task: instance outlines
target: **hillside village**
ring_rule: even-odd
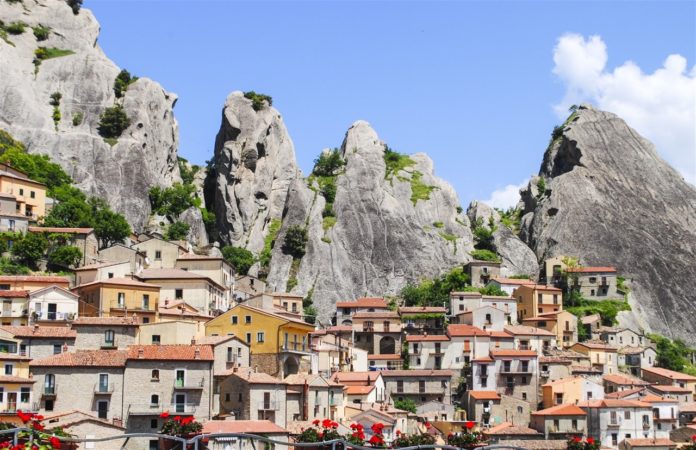
[[[383,445],[403,446],[403,435],[427,435],[430,443],[455,443],[456,435],[475,432],[479,443],[512,445],[536,449],[565,449],[574,437],[587,438],[606,448],[667,450],[691,442],[696,430],[696,377],[666,368],[668,340],[616,325],[616,311],[625,309],[629,286],[614,267],[583,267],[578,259],[560,255],[545,261],[538,278],[500,276],[500,261],[475,259],[461,268],[468,282],[463,290],[449,292],[449,301],[441,305],[409,305],[398,297],[355,298],[339,302],[331,324],[308,315],[307,298],[285,292],[269,292],[263,279],[241,274],[221,255],[196,254],[189,242],[165,240],[162,235],[130,235],[120,243],[103,246],[92,228],[44,227],[40,220],[54,207],[43,184],[5,163],[0,170],[0,224],[2,230],[29,235],[55,234],[80,250],[80,257],[59,274],[40,272],[0,276],[0,349],[4,373],[0,380],[0,421],[20,426],[22,414],[40,413],[49,427],[58,427],[76,438],[99,438],[126,433],[168,433],[169,415],[199,425],[197,432],[251,433],[289,442],[305,442],[307,429],[361,430],[367,443],[378,433]],[[103,442],[98,448],[162,448],[158,439],[135,438],[125,443]],[[683,367],[692,367],[694,354],[686,348]],[[227,448],[225,442],[212,440],[209,448]]]

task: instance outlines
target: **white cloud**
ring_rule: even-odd
[[[675,54],[667,56],[662,67],[651,73],[644,73],[634,62],[628,61],[612,70],[607,68],[607,47],[599,35],[586,38],[577,34],[568,34],[559,38],[553,56],[555,65],[553,71],[566,85],[565,98],[554,108],[561,119],[568,115],[567,109],[570,105],[589,102],[601,109],[615,113],[641,134],[654,143],[659,154],[682,174],[691,183],[696,184],[696,65],[688,70],[687,61],[683,56]]]
[[[505,209],[516,206],[520,199],[519,191],[528,184],[529,180],[525,180],[518,185],[509,184],[502,188],[494,191],[489,199],[482,201],[491,207]]]

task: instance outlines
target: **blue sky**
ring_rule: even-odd
[[[453,183],[465,207],[471,199],[488,199],[494,190],[518,183],[537,171],[552,127],[561,121],[554,107],[566,96],[568,82],[554,74],[554,47],[561,36],[573,32],[585,37],[599,34],[608,54],[607,72],[631,59],[647,74],[661,67],[668,54],[681,54],[693,67],[696,42],[696,3],[660,1],[574,2],[535,1],[385,2],[327,1],[323,2],[149,1],[85,0],[85,7],[92,10],[103,27],[99,41],[109,58],[136,75],[150,77],[180,96],[175,111],[180,127],[180,154],[198,164],[212,157],[214,138],[219,126],[224,99],[232,90],[254,90],[272,95],[293,139],[299,164],[307,174],[321,148],[338,146],[353,120],[367,119],[389,146],[403,153],[427,152],[435,162],[436,174]]]

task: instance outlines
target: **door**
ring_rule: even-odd
[[[57,306],[55,303],[49,303],[48,306],[48,320],[56,320]]]
[[[175,397],[175,411],[178,413],[184,413],[186,408],[186,395],[184,394],[176,394]]]
[[[7,407],[8,411],[16,411],[17,405],[17,393],[15,392],[9,392],[7,398],[8,398],[7,403],[8,401]]]
[[[97,405],[98,417],[102,419],[106,419],[108,415],[108,401],[104,400],[102,400],[97,402]]]

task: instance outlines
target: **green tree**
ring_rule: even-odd
[[[256,260],[252,252],[244,248],[232,246],[224,246],[221,250],[224,259],[230,263],[236,270],[238,274],[246,275],[251,266],[256,262]]]
[[[191,227],[186,223],[180,221],[176,221],[168,226],[164,237],[168,240],[181,240],[185,239]]]
[[[27,275],[31,273],[31,270],[27,267],[16,263],[9,258],[5,257],[0,257],[0,274],[7,275]]]
[[[394,400],[394,408],[410,412],[414,414],[416,413],[416,404],[413,399],[407,398],[402,399],[404,400]]]
[[[114,139],[120,137],[124,130],[128,128],[131,122],[121,105],[117,104],[106,108],[101,115],[98,127],[98,131],[101,136],[105,138],[112,138]]]
[[[149,192],[149,196],[152,210],[158,214],[173,217],[177,217],[188,208],[196,205],[196,200],[194,196],[195,186],[189,184],[175,183],[171,187],[165,188],[161,188],[156,186],[151,188]]]
[[[331,180],[324,183],[321,187],[321,191],[328,205],[329,204],[333,204],[337,191],[337,187],[335,182],[332,178]]]
[[[123,96],[129,85],[133,83],[138,80],[138,77],[136,76],[131,77],[131,75],[125,68],[116,76],[113,89],[116,97],[119,98]]]
[[[29,233],[22,238],[21,240],[15,241],[11,251],[13,256],[26,265],[33,267],[37,267],[37,261],[41,259],[45,254],[49,244],[46,236],[42,233]]]
[[[288,229],[285,235],[284,241],[281,249],[284,254],[291,255],[295,259],[301,259],[305,253],[305,247],[308,240],[307,229],[299,225],[291,225]]]
[[[406,306],[441,306],[449,304],[449,294],[453,291],[460,291],[465,289],[470,281],[468,276],[461,267],[456,267],[445,274],[439,277],[432,279],[426,279],[417,284],[409,283],[403,288],[400,294],[403,299]]]
[[[47,155],[33,154],[26,153],[23,145],[15,141],[3,144],[0,140],[0,162],[6,163],[23,172],[30,178],[46,185],[50,196],[55,188],[71,184],[73,180],[62,168],[59,164],[53,163]]]
[[[57,248],[49,254],[48,259],[49,263],[61,267],[74,267],[78,265],[82,259],[83,255],[81,251],[78,247],[67,245]]]
[[[118,243],[122,243],[127,236],[131,234],[131,228],[124,216],[111,210],[109,207],[105,205],[97,208],[94,212],[94,219],[93,226],[95,234],[99,241],[100,249],[106,248]]]
[[[475,248],[481,250],[488,250],[494,252],[496,251],[494,240],[494,233],[497,228],[492,217],[487,226],[480,217],[474,223],[473,232],[476,243]]]
[[[504,291],[498,286],[493,284],[491,284],[483,288],[479,289],[479,292],[484,295],[493,296],[503,296],[508,297],[508,294]]]
[[[475,250],[470,253],[472,257],[476,260],[485,261],[499,262],[500,260],[499,256],[493,251],[484,249],[479,250]]]
[[[61,201],[53,207],[44,220],[43,225],[50,227],[92,227],[92,210],[83,198],[76,197]]]
[[[252,108],[256,111],[266,108],[266,102],[268,106],[272,106],[272,97],[268,95],[257,93],[254,91],[248,91],[244,93],[244,97],[248,99],[252,100]]]
[[[327,151],[323,152],[315,159],[312,173],[317,176],[325,176],[329,177],[335,175],[341,167],[345,166],[345,162],[341,156],[340,151],[337,149]]]

